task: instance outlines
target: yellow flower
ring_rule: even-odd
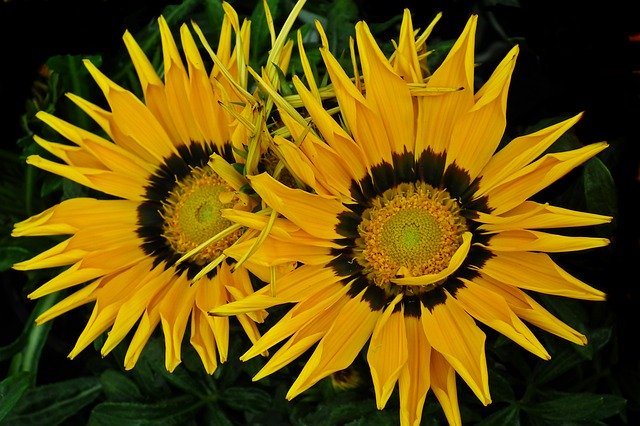
[[[587,300],[603,300],[605,295],[562,270],[548,254],[601,247],[609,243],[607,239],[556,235],[548,229],[605,224],[611,217],[574,211],[529,200],[534,195],[604,149],[606,143],[597,143],[567,152],[545,153],[546,149],[579,119],[580,115],[530,134],[518,137],[498,151],[506,123],[507,91],[519,48],[513,47],[480,90],[474,93],[474,39],[477,17],[473,15],[441,65],[431,75],[426,66],[426,41],[436,21],[421,34],[415,33],[409,12],[405,11],[394,55],[386,59],[365,22],[356,24],[357,57],[351,61],[361,67],[351,79],[331,54],[321,27],[322,54],[341,112],[336,117],[325,110],[311,73],[306,73],[307,87],[295,76],[293,82],[310,118],[306,119],[293,106],[270,91],[292,138],[274,137],[275,148],[289,169],[311,190],[289,188],[265,173],[250,177],[251,184],[267,205],[282,215],[253,259],[267,265],[294,260],[302,263],[297,269],[247,298],[212,310],[215,315],[231,315],[290,302],[296,304],[241,357],[245,361],[286,340],[253,380],[274,373],[315,345],[313,352],[286,396],[292,399],[322,379],[349,366],[365,345],[378,408],[383,409],[398,382],[401,425],[419,425],[427,392],[431,389],[451,424],[461,424],[456,387],[456,372],[485,406],[491,402],[485,353],[485,335],[477,323],[489,326],[545,360],[549,355],[525,322],[578,344],[586,344],[586,338],[553,316],[527,293],[535,292]]]
[[[64,266],[70,266],[28,296],[33,299],[76,286],[80,287],[41,315],[36,321],[41,324],[81,305],[94,302],[93,312],[70,355],[71,359],[102,334],[109,331],[101,352],[105,356],[131,332],[124,366],[132,369],[150,337],[159,324],[164,334],[166,368],[171,372],[181,361],[181,346],[186,329],[190,323],[190,342],[199,355],[208,374],[228,358],[230,319],[208,315],[209,309],[253,293],[249,272],[267,280],[271,272],[246,260],[240,268],[225,253],[226,249],[256,233],[224,217],[224,210],[253,211],[258,201],[240,190],[249,181],[230,164],[243,161],[236,153],[246,151],[253,135],[244,123],[261,124],[260,112],[246,91],[248,72],[250,21],[240,24],[236,13],[227,3],[216,54],[194,23],[194,28],[214,65],[210,72],[186,23],[179,28],[184,61],[164,17],[158,19],[164,59],[164,81],[160,78],[130,32],[123,37],[144,92],[144,102],[106,77],[89,60],[84,63],[107,99],[109,111],[71,94],[69,98],[93,119],[110,139],[104,138],[42,111],[37,116],[73,144],[54,143],[35,136],[37,143],[64,163],[59,163],[33,154],[26,162],[107,195],[107,199],[73,198],[15,225],[12,236],[71,235],[54,247],[14,266],[18,271]],[[266,312],[237,315],[241,326],[252,341],[260,337],[255,322],[262,322]],[[286,70],[291,48],[283,43],[283,33],[272,52],[271,63]]]

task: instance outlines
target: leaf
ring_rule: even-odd
[[[575,351],[568,348],[559,353],[553,355],[553,357],[547,363],[538,363],[538,368],[533,373],[531,377],[531,382],[540,385],[548,382],[560,376],[584,361],[584,357],[583,357]]]
[[[126,375],[116,370],[105,370],[100,376],[100,380],[105,394],[108,400],[117,402],[124,401],[141,400],[143,397],[138,386]]]
[[[145,404],[141,403],[111,402],[104,402],[99,404],[92,410],[88,424],[91,426],[109,426],[121,424],[129,426],[148,425],[158,426],[177,425],[182,425],[193,420],[196,412],[204,403],[204,402],[187,395],[174,398],[158,402]]]
[[[574,393],[570,394],[557,392],[553,394],[549,400],[532,405],[523,405],[522,408],[528,413],[544,419],[556,421],[589,421],[605,419],[613,416],[622,412],[626,405],[626,400],[620,396],[588,393]]]
[[[606,166],[599,158],[595,157],[588,161],[584,166],[583,181],[587,211],[617,217],[617,207],[616,187],[611,174],[609,170]]]
[[[6,424],[26,426],[31,425],[38,426],[44,424],[48,426],[61,424],[67,419],[95,400],[99,396],[102,387],[98,379],[93,377],[81,377],[36,387],[28,391],[20,401],[12,415],[6,419]]]
[[[476,424],[479,426],[503,426],[501,425],[520,426],[520,410],[518,406],[514,405],[509,405],[509,406],[494,413],[485,419]]]
[[[29,372],[19,372],[6,378],[0,382],[0,421],[6,417],[11,412],[30,386],[33,375]]]
[[[18,262],[26,259],[30,257],[31,253],[26,248],[15,245],[11,245],[9,246],[4,246],[0,247],[0,272],[4,272],[9,270],[14,264]]]
[[[259,413],[270,410],[272,403],[272,398],[270,394],[258,388],[236,387],[232,387],[227,389],[220,395],[220,399],[228,406],[239,411],[247,413]]]
[[[322,425],[329,425],[344,424],[350,422],[354,422],[377,411],[374,402],[370,400],[366,400],[342,403],[335,400],[327,404],[320,405],[318,410],[308,415],[301,419],[303,424]]]

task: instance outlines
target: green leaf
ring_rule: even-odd
[[[269,410],[272,404],[272,398],[270,394],[258,388],[238,387],[232,387],[225,390],[220,396],[221,400],[228,406],[239,411],[247,413],[260,413]]]
[[[204,419],[203,424],[213,425],[218,426],[233,426],[232,422],[226,415],[222,409],[216,404],[208,404],[203,414]]]
[[[143,397],[138,386],[126,375],[115,370],[105,370],[100,376],[100,380],[105,394],[108,400],[117,402],[124,401],[128,401],[141,400]]]
[[[587,205],[587,211],[610,216],[617,217],[617,205],[616,188],[610,171],[600,159],[596,157],[585,163],[583,176],[585,197]]]
[[[153,403],[145,404],[141,403],[107,402],[100,403],[92,410],[88,424],[91,426],[109,426],[121,424],[129,426],[148,425],[158,426],[179,425],[183,425],[193,420],[197,410],[205,403],[190,396],[181,396],[175,398]]]
[[[558,377],[577,365],[584,361],[584,357],[583,357],[575,351],[568,348],[554,355],[548,362],[542,363],[538,363],[538,368],[533,373],[531,377],[531,382],[540,385],[548,382]]]
[[[553,394],[549,400],[532,405],[523,405],[522,408],[528,413],[544,419],[556,421],[589,421],[605,419],[613,416],[622,412],[626,405],[626,400],[621,397],[613,395],[604,395],[589,393],[575,393],[570,394],[557,392]]]
[[[4,246],[0,247],[0,272],[4,272],[10,269],[13,265],[18,262],[26,259],[31,255],[30,251],[25,248],[15,245],[10,246]]]
[[[509,406],[494,413],[485,419],[479,422],[476,426],[503,426],[501,425],[520,426],[520,410],[518,406],[514,405],[509,405]]]
[[[12,414],[6,420],[7,424],[24,426],[29,425],[39,426],[45,423],[47,426],[60,424],[96,399],[101,391],[101,385],[97,378],[91,377],[82,377],[41,386],[29,390],[22,398]]]
[[[0,382],[0,421],[6,417],[11,412],[30,386],[32,378],[32,374],[29,372],[19,372],[6,378]]]
[[[375,403],[370,400],[366,400],[342,403],[334,400],[329,403],[320,405],[318,410],[304,417],[301,421],[305,424],[322,425],[330,425],[343,424],[356,421],[371,414],[376,411]]]

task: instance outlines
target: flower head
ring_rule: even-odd
[[[13,236],[70,235],[67,239],[33,258],[13,265],[18,271],[64,266],[69,267],[28,295],[31,299],[75,287],[79,288],[38,317],[37,323],[45,322],[79,306],[94,302],[92,314],[69,356],[74,357],[104,332],[109,331],[101,351],[105,355],[132,333],[124,363],[127,370],[134,366],[150,336],[160,326],[164,334],[166,367],[170,372],[181,362],[181,347],[186,329],[190,323],[190,341],[210,374],[228,357],[230,319],[210,316],[207,311],[253,292],[250,272],[265,278],[269,276],[265,269],[246,260],[241,266],[230,259],[225,250],[249,237],[252,231],[225,217],[225,211],[251,212],[259,203],[242,189],[250,183],[231,163],[244,163],[253,136],[245,123],[261,123],[253,96],[247,92],[250,22],[240,23],[234,10],[227,3],[216,52],[210,47],[198,25],[193,26],[204,48],[199,48],[187,24],[180,27],[180,50],[164,17],[158,18],[164,62],[164,79],[159,76],[129,31],[123,37],[142,86],[144,102],[105,76],[88,60],[84,63],[108,101],[108,111],[70,93],[69,98],[100,125],[107,139],[42,111],[37,116],[72,143],[55,143],[36,136],[36,142],[63,163],[32,154],[27,163],[71,180],[107,196],[99,198],[70,198],[14,226]],[[262,322],[265,311],[236,317],[248,337],[254,342],[259,335],[255,322]],[[273,51],[272,65],[287,68],[290,46],[281,45]],[[200,50],[208,52],[209,71]]]
[[[307,86],[297,76],[292,80],[306,110],[304,115],[275,94],[273,98],[292,137],[274,136],[274,148],[293,175],[305,184],[305,189],[289,188],[265,173],[250,177],[253,188],[268,206],[281,214],[269,237],[252,258],[267,265],[290,260],[301,262],[297,269],[243,300],[211,310],[216,315],[231,315],[290,302],[295,305],[241,357],[246,360],[285,340],[253,380],[275,372],[314,346],[314,350],[286,396],[292,399],[332,373],[348,368],[365,345],[378,408],[382,409],[398,383],[401,424],[419,424],[427,392],[432,389],[451,425],[461,423],[457,399],[456,372],[484,405],[491,402],[485,353],[485,335],[478,323],[491,327],[545,360],[550,356],[526,323],[578,344],[586,344],[586,338],[553,316],[531,297],[529,291],[587,300],[603,300],[606,295],[570,275],[553,261],[549,253],[589,249],[608,245],[608,239],[557,235],[552,229],[607,223],[611,217],[574,211],[535,201],[530,198],[605,148],[607,143],[597,143],[567,152],[546,153],[547,148],[579,119],[580,115],[516,139],[498,150],[506,125],[507,93],[519,47],[513,47],[479,91],[474,88],[474,38],[477,18],[472,16],[443,62],[431,73],[426,64],[426,40],[436,21],[422,33],[414,32],[410,14],[406,10],[393,56],[386,58],[363,21],[356,25],[357,56],[353,58],[355,77],[349,77],[329,50],[326,37],[319,26],[324,46],[320,49],[341,111],[337,117],[326,110],[311,74],[305,74]]]

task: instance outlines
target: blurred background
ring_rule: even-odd
[[[597,180],[580,169],[548,190],[550,198],[573,200],[573,208],[616,216],[613,224],[596,231],[612,240],[608,248],[565,259],[567,270],[608,294],[609,299],[604,303],[586,302],[552,305],[574,325],[584,328],[592,343],[591,352],[574,352],[569,343],[551,342],[554,351],[571,360],[553,367],[559,369],[540,392],[562,391],[566,394],[612,395],[627,401],[618,411],[605,403],[602,407],[613,415],[581,421],[569,420],[563,424],[638,424],[640,420],[640,357],[636,348],[640,325],[640,281],[636,267],[640,264],[638,199],[640,170],[640,19],[633,2],[619,0],[597,1],[455,0],[371,2],[363,0],[309,0],[306,9],[326,18],[331,31],[345,39],[356,21],[362,19],[373,25],[378,39],[386,42],[397,35],[398,21],[404,7],[412,11],[414,26],[424,28],[440,10],[444,14],[431,39],[435,42],[456,39],[471,13],[480,14],[476,52],[480,78],[492,69],[515,42],[521,49],[510,89],[507,134],[517,135],[548,121],[556,121],[584,110],[584,117],[575,127],[572,135],[581,145],[606,140],[612,145],[601,157],[603,167]],[[14,248],[9,235],[14,222],[28,217],[23,194],[15,190],[14,181],[22,179],[24,141],[30,138],[32,115],[47,92],[44,63],[56,55],[100,56],[105,67],[116,73],[119,60],[127,60],[121,36],[127,28],[135,35],[155,25],[157,16],[169,7],[193,2],[193,10],[202,13],[195,1],[92,0],[81,2],[42,0],[3,0],[0,4],[0,158],[2,170],[0,177],[0,272],[1,276],[0,309],[4,318],[0,340],[0,378],[7,376],[23,341],[19,341],[36,303],[27,299],[25,285],[32,277],[10,269],[12,263],[23,258]],[[88,347],[74,362],[65,358],[83,326],[84,311],[55,320],[41,349],[36,385],[56,384],[74,378],[103,377],[106,371],[117,371],[117,362],[105,367],[97,352]],[[82,424],[98,404],[113,401],[113,393],[106,392],[103,380],[102,388],[61,421]],[[225,416],[233,424],[260,424],[259,416],[227,401]],[[365,389],[360,394],[371,410],[357,417],[392,423],[396,409],[390,408],[391,418],[378,417],[371,394]],[[562,424],[547,413],[537,417],[532,411],[518,420],[525,424]],[[240,15],[251,16],[257,1],[229,1]],[[527,378],[505,374],[517,399]],[[269,1],[277,7],[279,20],[292,8],[293,1]],[[497,414],[511,402],[496,400],[484,414]],[[316,417],[307,418],[307,424],[321,423],[323,404],[312,406]],[[285,407],[278,413],[284,425],[294,418],[304,423],[302,415],[283,414]],[[161,398],[142,393],[137,403]],[[263,391],[276,393],[277,382],[267,384]],[[334,397],[324,395],[322,401],[336,408]],[[246,404],[260,404],[246,395],[238,398]],[[466,414],[473,423],[483,423],[477,415]],[[461,394],[463,407],[476,407]],[[336,417],[336,424],[358,420]],[[237,386],[243,378],[237,376],[229,380]],[[494,342],[495,355],[500,353],[500,342]],[[253,386],[245,376],[242,386]],[[437,406],[430,411],[438,419]],[[583,195],[574,198],[576,188]]]

